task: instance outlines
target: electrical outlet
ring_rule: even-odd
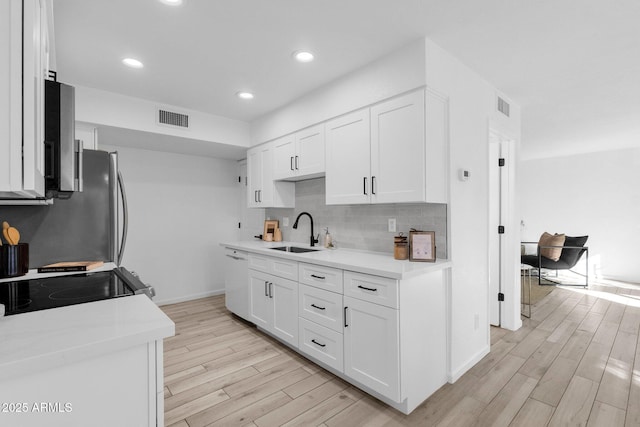
[[[283,217],[282,222],[282,226],[284,227],[288,227],[289,225],[289,217]]]
[[[394,218],[389,218],[388,221],[388,232],[396,232],[396,219]]]

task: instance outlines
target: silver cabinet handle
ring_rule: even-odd
[[[299,168],[299,163],[298,165],[299,157],[300,156],[295,156],[295,169],[298,170]]]
[[[269,298],[273,298],[273,283],[271,282],[269,282]]]
[[[317,279],[324,280],[327,278],[324,276],[320,276],[313,274],[311,274],[310,277]]]
[[[265,281],[264,283],[264,287],[265,297],[266,297],[270,296],[268,294],[267,288],[268,284],[268,281]]]
[[[367,190],[367,177],[364,177],[363,180],[363,191],[364,195],[368,195]]]
[[[371,178],[372,183],[371,186],[371,191],[372,195],[374,195],[376,194],[375,189],[375,181],[376,177],[374,176],[373,176]]]
[[[292,155],[290,158],[290,168],[292,172],[294,169],[294,158]]]

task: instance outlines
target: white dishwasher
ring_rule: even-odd
[[[227,309],[246,320],[249,320],[249,286],[248,263],[248,256],[247,252],[229,248],[225,248],[225,300]]]

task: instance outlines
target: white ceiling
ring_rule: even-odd
[[[427,36],[467,64],[523,108],[523,155],[527,158],[640,145],[640,2],[634,0],[371,0],[188,0],[180,7],[168,7],[156,0],[53,0],[58,73],[61,81],[115,92],[249,122],[346,73],[419,38]],[[318,60],[303,65],[292,61],[290,54],[297,49],[310,49]],[[126,56],[134,56],[146,64],[143,70],[128,69],[119,62]],[[234,96],[240,90],[251,90],[257,97],[248,103]]]

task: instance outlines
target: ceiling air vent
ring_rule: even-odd
[[[158,111],[158,123],[167,125],[176,126],[184,128],[189,128],[189,116],[185,114],[178,113],[160,109]]]
[[[498,111],[502,113],[509,118],[510,114],[510,107],[509,103],[500,97],[498,97],[498,101],[497,106]]]

